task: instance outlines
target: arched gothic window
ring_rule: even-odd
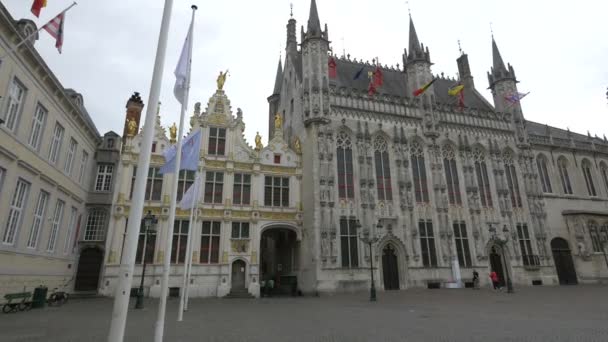
[[[603,244],[604,239],[608,239],[608,225],[606,224],[602,225],[602,228],[598,227],[598,225],[595,221],[591,220],[592,221],[588,221],[588,229],[592,243],[593,252],[602,252]]]
[[[591,173],[591,164],[588,159],[584,159],[581,164],[582,169],[589,195],[592,196],[597,196],[597,194]]]
[[[453,205],[461,205],[462,203],[461,195],[459,185],[458,171],[456,165],[455,154],[453,149],[451,145],[445,145],[442,150],[443,159],[447,185],[449,203]]]
[[[560,157],[558,160],[558,169],[564,193],[567,194],[573,194],[572,189],[568,173],[568,166],[567,161],[564,157]]]
[[[481,203],[482,207],[489,208],[493,206],[491,193],[488,175],[487,168],[485,160],[485,156],[483,152],[480,148],[475,148],[473,151],[473,156],[475,164],[475,169],[480,198]]]
[[[606,190],[608,196],[608,168],[604,162],[601,162],[600,165],[600,171]]]
[[[429,201],[426,173],[424,155],[422,148],[418,142],[413,142],[411,146],[411,161],[413,176],[416,202],[423,203],[428,203]]]
[[[376,174],[376,178],[378,197],[379,200],[392,200],[392,192],[390,170],[388,150],[386,141],[382,136],[377,136],[374,140],[374,153]]]
[[[552,188],[548,172],[547,165],[547,160],[545,156],[543,155],[538,155],[537,159],[536,159],[538,171],[540,179],[543,192],[547,193],[551,193],[552,192]]]
[[[346,132],[340,132],[336,138],[337,146],[336,154],[337,158],[338,186],[339,198],[354,198],[354,181],[353,168],[352,145],[350,138]]]
[[[510,192],[512,205],[515,208],[520,208],[523,206],[515,167],[511,153],[507,151],[504,153],[503,158],[505,170],[505,174],[507,179],[507,184]]]

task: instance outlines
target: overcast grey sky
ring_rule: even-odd
[[[410,0],[412,16],[421,42],[430,49],[434,72],[457,77],[458,39],[469,58],[477,89],[491,101],[486,74],[492,64],[490,22],[503,59],[515,68],[520,91],[532,93],[521,102],[526,119],[576,131],[601,135],[608,130],[608,107],[605,92],[608,85],[608,2],[601,0],[555,1],[543,0],[454,0],[444,1]],[[193,3],[199,6],[196,17],[190,103],[202,102],[204,109],[215,88],[215,80],[219,70],[230,69],[230,76],[224,88],[231,101],[233,112],[242,107],[247,128],[245,134],[251,145],[257,130],[267,139],[267,98],[272,91],[279,54],[283,50],[290,3],[299,26],[306,25],[311,0],[225,0],[219,1],[175,0],[171,25],[161,98],[162,123],[166,126],[179,119],[179,103],[173,98],[174,70],[187,30]],[[133,91],[139,91],[147,102],[163,4],[162,0],[82,0],[67,15],[63,53],[59,55],[50,36],[42,31],[36,47],[63,84],[82,93],[87,108],[101,133],[112,129],[121,135],[125,112],[124,105]],[[383,64],[402,64],[401,55],[408,42],[408,10],[404,0],[317,0],[321,24],[327,23],[334,52],[341,54],[344,48],[353,58],[368,60],[378,56]],[[41,26],[70,4],[72,0],[50,0],[38,20],[29,11],[32,0],[2,0],[15,18],[30,18]]]

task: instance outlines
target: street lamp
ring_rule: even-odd
[[[505,271],[505,275],[507,288],[507,293],[514,293],[513,285],[512,284],[511,277],[509,276],[509,272],[505,254],[506,254],[506,245],[508,241],[508,235],[509,231],[506,225],[504,225],[503,230],[503,238],[498,237],[497,233],[495,228],[490,224],[489,230],[491,234],[490,240],[501,247],[503,262]]]
[[[142,251],[142,258],[143,262],[141,279],[140,284],[137,295],[135,309],[143,309],[144,285],[145,274],[146,268],[146,255],[147,241],[148,235],[154,233],[155,231],[153,227],[157,222],[157,220],[155,216],[151,214],[151,211],[149,210],[145,217],[142,219],[144,228],[144,241]]]
[[[370,270],[371,278],[370,297],[370,301],[376,301],[376,292],[374,279],[373,268],[373,261],[372,244],[376,243],[380,238],[375,234],[372,236],[370,236],[370,229],[365,229],[359,236],[362,242],[369,245],[370,259]],[[361,225],[357,219],[356,227],[357,229],[361,228]],[[383,228],[379,221],[376,227],[378,229]]]

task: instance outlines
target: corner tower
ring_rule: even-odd
[[[410,14],[409,29],[409,45],[408,49],[404,49],[403,60],[405,71],[407,76],[408,94],[412,94],[414,90],[418,89],[432,80],[431,67],[432,63],[431,62],[429,49],[420,43],[411,15]],[[432,87],[425,92],[426,97],[433,95],[433,89]]]

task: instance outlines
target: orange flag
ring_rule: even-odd
[[[47,1],[45,0],[34,0],[34,1],[31,8],[31,12],[37,17],[39,17],[40,13],[42,8],[46,7],[47,3]]]

